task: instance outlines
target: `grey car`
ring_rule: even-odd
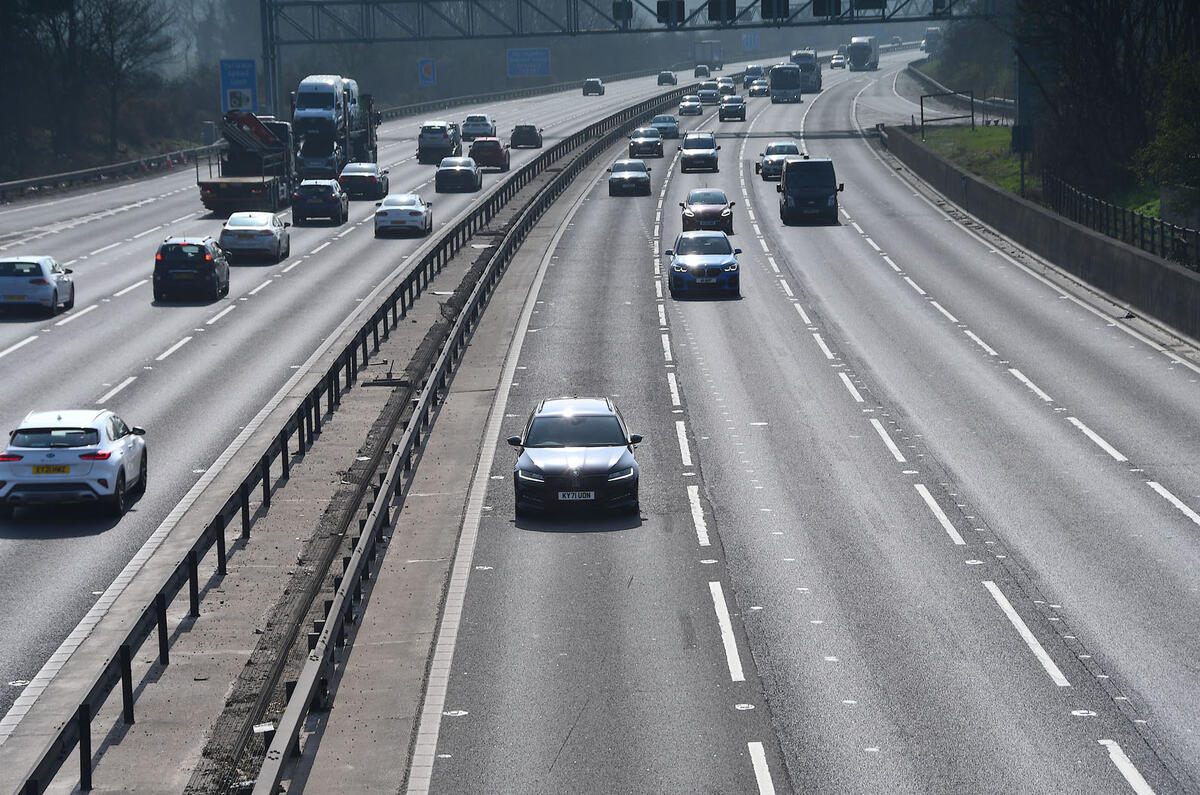
[[[278,217],[269,212],[236,212],[231,215],[223,227],[218,240],[221,247],[230,255],[255,255],[264,256],[275,262],[283,261],[290,253],[290,242],[289,223],[280,221]]]
[[[623,195],[651,195],[650,169],[641,159],[622,159],[615,162],[609,170],[608,189],[610,196]]]
[[[790,157],[797,157],[801,155],[798,144],[792,141],[775,141],[768,144],[764,151],[758,154],[760,159],[755,165],[755,171],[766,181],[779,179],[782,172],[784,162]]]
[[[685,173],[692,170],[718,171],[718,151],[721,147],[716,143],[715,136],[710,132],[691,132],[686,134],[680,147],[681,152],[680,163],[681,172]]]
[[[0,257],[0,307],[21,306],[41,307],[51,316],[57,315],[60,307],[69,310],[75,305],[75,286],[71,275],[73,271],[58,264],[54,258],[44,255]]]

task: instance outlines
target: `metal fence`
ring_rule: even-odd
[[[261,487],[261,509],[270,509],[274,473],[282,480],[288,478],[293,444],[299,455],[311,446],[325,417],[339,406],[343,392],[352,387],[372,351],[396,328],[433,279],[478,230],[490,222],[517,192],[571,150],[595,139],[601,139],[556,176],[549,186],[540,191],[499,247],[429,377],[388,472],[411,467],[412,457],[432,419],[436,396],[448,383],[448,378],[496,280],[538,216],[562,192],[568,179],[638,120],[678,100],[693,84],[632,105],[562,140],[510,176],[502,186],[445,232],[345,343],[333,360],[308,388],[301,401],[270,440],[255,451],[253,464],[172,570],[155,588],[156,592],[112,652],[82,684],[84,694],[72,716],[65,716],[56,734],[46,737],[36,759],[25,763],[25,770],[0,771],[0,784],[10,776],[20,776],[20,791],[28,795],[43,792],[77,745],[81,790],[92,789],[92,721],[115,687],[121,686],[124,722],[134,721],[134,683],[130,662],[150,635],[157,635],[159,663],[168,665],[170,640],[166,608],[187,586],[190,616],[199,616],[200,591],[199,562],[215,550],[217,576],[226,574],[228,528],[237,526],[243,539],[249,539],[252,526],[252,494]],[[353,601],[336,611],[321,639],[320,653],[327,654],[331,632],[340,636],[340,623]],[[386,491],[376,486],[373,512],[385,514],[395,485]],[[336,604],[343,605],[348,587],[358,589],[358,578],[347,573]],[[310,694],[302,701],[306,712],[316,687],[303,692],[304,678],[296,691]],[[358,549],[351,561],[361,560]]]
[[[1054,211],[1073,221],[1150,253],[1178,263],[1190,269],[1200,271],[1200,231],[1171,224],[1104,201],[1082,192],[1056,177],[1043,172],[1043,199]]]

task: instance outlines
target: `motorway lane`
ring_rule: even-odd
[[[848,245],[827,244],[824,228],[775,232],[801,288],[820,299],[815,313],[833,322],[852,357],[869,365],[877,393],[902,408],[911,437],[949,470],[962,497],[1011,551],[1061,623],[1069,623],[1103,683],[1116,685],[1110,695],[1130,699],[1194,786],[1200,781],[1196,657],[1199,546],[1196,540],[1200,499],[1200,465],[1195,454],[1200,418],[1196,367],[1125,329],[1113,307],[1090,308],[1057,287],[1048,286],[1000,256],[994,241],[977,241],[922,200],[854,140],[820,136],[808,142],[813,153],[833,155],[847,187],[842,206],[864,232]],[[808,120],[810,130],[854,129],[844,100],[835,96],[816,104]],[[771,188],[755,185],[760,202],[774,201]]]
[[[347,314],[422,242],[409,239],[374,240],[371,233],[371,202],[355,202],[351,224],[339,228],[316,226],[293,230],[293,257],[280,265],[236,265],[229,297],[214,303],[152,304],[148,282],[116,296],[149,275],[158,236],[147,235],[89,262],[76,310],[50,322],[17,315],[3,317],[1,350],[31,335],[38,339],[0,359],[4,372],[0,419],[12,428],[31,405],[88,406],[102,401],[148,429],[152,464],[150,491],[120,524],[98,518],[88,509],[64,509],[33,518],[24,513],[0,528],[0,558],[7,573],[0,594],[9,608],[0,616],[0,709],[5,710],[47,658],[155,528],[254,415]],[[620,104],[659,92],[650,78],[630,88],[610,90],[603,103],[564,95],[538,101],[549,137],[556,137]],[[75,255],[109,243],[89,237],[102,228],[124,226],[123,236],[174,213],[197,210],[192,184],[187,197],[164,201],[153,216],[112,217],[96,227],[68,230]],[[471,194],[437,195],[435,217],[443,225],[479,198]],[[431,179],[434,167],[412,164],[392,174],[394,190],[408,189]],[[195,216],[172,231],[199,232],[219,229],[219,221]],[[516,107],[496,114],[504,122],[529,117]],[[523,149],[514,155],[514,165],[536,154]],[[485,186],[498,180],[487,175]]]
[[[609,198],[603,178],[596,184],[557,249],[531,319],[497,445],[466,604],[447,696],[431,790],[439,792],[731,792],[751,789],[756,776],[749,743],[767,741],[764,759],[779,769],[758,681],[730,667],[713,593],[717,586],[724,606],[727,585],[719,554],[698,545],[687,489],[697,476],[677,445],[673,409],[655,305],[656,286],[650,215],[655,198]],[[649,433],[639,452],[642,502],[640,516],[542,517],[514,522],[511,483],[513,452],[501,439],[520,432],[526,415],[541,397],[563,394],[608,395],[617,400],[632,431]],[[735,608],[729,635],[740,670],[745,648]],[[657,187],[670,160],[649,160]]]
[[[625,759],[654,776],[674,736],[625,746],[625,738],[656,727],[656,716],[612,717],[625,706],[608,667],[578,662],[578,650],[613,660],[613,650],[630,648],[629,631],[668,632],[624,606],[618,594],[623,575],[642,572],[622,545],[632,528],[601,534],[587,531],[620,527],[594,522],[511,523],[511,461],[501,438],[518,431],[526,406],[543,394],[606,392],[618,396],[635,431],[649,428],[643,455],[643,528],[687,524],[688,509],[675,478],[654,479],[660,468],[680,466],[656,445],[683,416],[698,483],[711,506],[712,566],[728,560],[728,600],[747,641],[764,690],[788,772],[771,765],[777,785],[820,791],[1122,791],[1141,774],[1160,792],[1178,788],[1109,693],[1064,623],[1010,557],[995,522],[958,491],[957,472],[927,447],[925,424],[938,425],[963,408],[946,406],[920,423],[910,415],[909,396],[878,385],[875,368],[911,368],[910,380],[946,379],[943,369],[971,370],[979,349],[945,353],[944,328],[894,330],[887,346],[859,348],[851,331],[869,313],[917,313],[903,299],[909,283],[861,268],[858,290],[891,294],[856,303],[850,286],[834,308],[813,284],[836,283],[847,264],[882,259],[850,225],[779,230],[773,186],[757,185],[750,161],[728,168],[740,141],[725,137],[722,174],[674,176],[661,207],[672,208],[688,188],[703,184],[723,187],[736,199],[744,175],[763,239],[741,214],[735,243],[743,248],[743,301],[666,301],[667,324],[656,328],[653,304],[630,265],[657,220],[643,200],[605,199],[597,190],[567,233],[545,283],[497,447],[483,520],[446,702],[432,790],[477,789],[503,781],[530,792],[567,788],[552,753],[574,745],[569,715],[579,705],[594,752],[572,758],[581,770],[617,792],[626,780],[608,759]],[[698,697],[694,671],[680,665],[672,635],[655,650],[688,711],[670,729],[686,736]],[[658,563],[665,552],[644,542],[644,555],[658,568],[663,600],[696,591],[685,565]],[[806,106],[763,109],[748,145],[800,127]],[[664,401],[661,341],[666,336],[681,399]],[[663,211],[663,249],[679,229],[673,209]],[[610,713],[590,714],[588,693],[615,704]],[[845,127],[828,127],[812,138],[828,142],[850,134]],[[662,791],[696,790],[696,780],[666,780]],[[754,781],[743,764],[738,782],[725,790],[750,791]],[[994,394],[1006,410],[1025,395]],[[828,106],[839,106],[836,81],[830,81]],[[615,215],[640,201],[638,218]],[[597,270],[595,249],[614,265]],[[719,125],[737,136],[751,125]],[[568,661],[551,664],[557,643]],[[1005,428],[1012,445],[1023,433]]]

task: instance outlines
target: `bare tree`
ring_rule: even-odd
[[[107,135],[110,156],[116,155],[122,106],[136,87],[137,79],[169,60],[173,47],[172,41],[167,32],[173,24],[173,10],[164,6],[160,0],[82,0],[86,5],[85,17],[90,27],[96,81],[103,89],[106,105]]]

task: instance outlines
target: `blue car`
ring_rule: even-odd
[[[315,217],[330,219],[336,226],[348,222],[349,206],[349,198],[337,180],[327,180],[305,179],[298,187],[292,198],[292,215],[293,225],[300,226]]]
[[[741,249],[733,248],[726,234],[720,231],[690,231],[679,234],[673,248],[664,253],[672,258],[669,276],[669,290],[672,298],[695,294],[708,295],[719,294],[740,297],[740,271],[736,256],[741,253]]]

